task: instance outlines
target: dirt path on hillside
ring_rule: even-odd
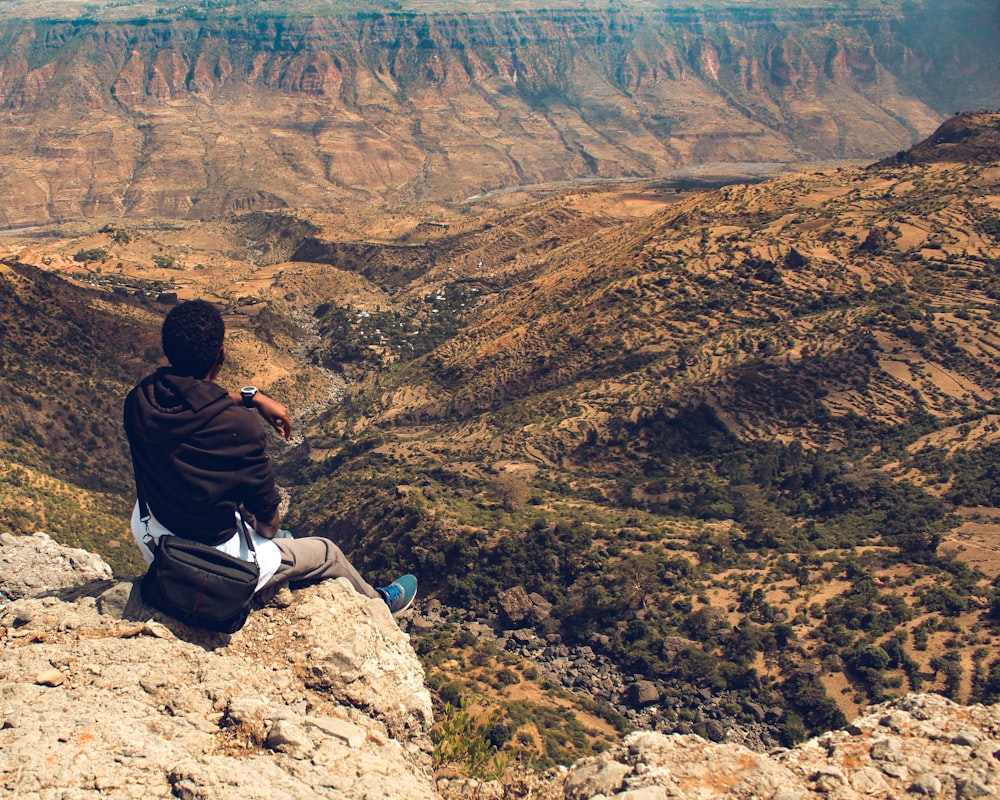
[[[953,531],[941,544],[939,549],[943,552],[954,554],[957,559],[981,571],[991,579],[1000,576],[1000,508],[975,507],[977,508],[959,508],[956,513],[967,521]]]

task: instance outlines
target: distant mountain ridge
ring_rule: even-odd
[[[1000,116],[997,112],[983,111],[957,114],[945,122],[930,136],[907,150],[898,152],[896,156],[879,162],[876,166],[883,167],[904,164],[925,164],[949,162],[987,163],[1000,161]]]
[[[905,146],[929,133],[952,108],[1000,104],[1000,82],[992,52],[999,24],[989,2],[968,1],[947,17],[933,6],[909,5],[906,12],[845,11],[841,4],[784,10],[742,4],[735,8],[518,11],[486,13],[303,15],[284,5],[281,13],[158,16],[123,21],[10,19],[0,24],[0,189],[4,196],[0,227],[108,217],[209,219],[230,213],[283,207],[324,208],[334,204],[456,200],[502,187],[595,177],[648,177],[688,164],[717,161],[779,161],[871,157]]]

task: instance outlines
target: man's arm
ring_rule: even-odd
[[[290,438],[292,427],[292,423],[288,409],[282,404],[259,391],[254,396],[253,401],[254,407],[267,422],[286,440]],[[242,404],[242,395],[237,391],[227,392],[236,404]]]

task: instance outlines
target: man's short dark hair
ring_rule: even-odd
[[[203,300],[189,300],[176,306],[168,313],[161,330],[163,350],[173,369],[180,374],[203,379],[215,364],[223,345],[225,329],[221,314],[213,304]]]

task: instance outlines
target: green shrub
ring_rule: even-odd
[[[102,248],[95,248],[91,249],[77,251],[73,256],[74,261],[79,262],[87,262],[102,261],[106,259],[108,255],[107,249]]]
[[[433,763],[435,768],[451,767],[472,778],[487,781],[499,779],[506,771],[508,759],[499,753],[493,739],[502,739],[505,743],[510,737],[510,732],[493,718],[484,723],[477,723],[468,710],[466,702],[462,701],[457,707],[447,703],[440,723],[431,732],[433,743]]]

